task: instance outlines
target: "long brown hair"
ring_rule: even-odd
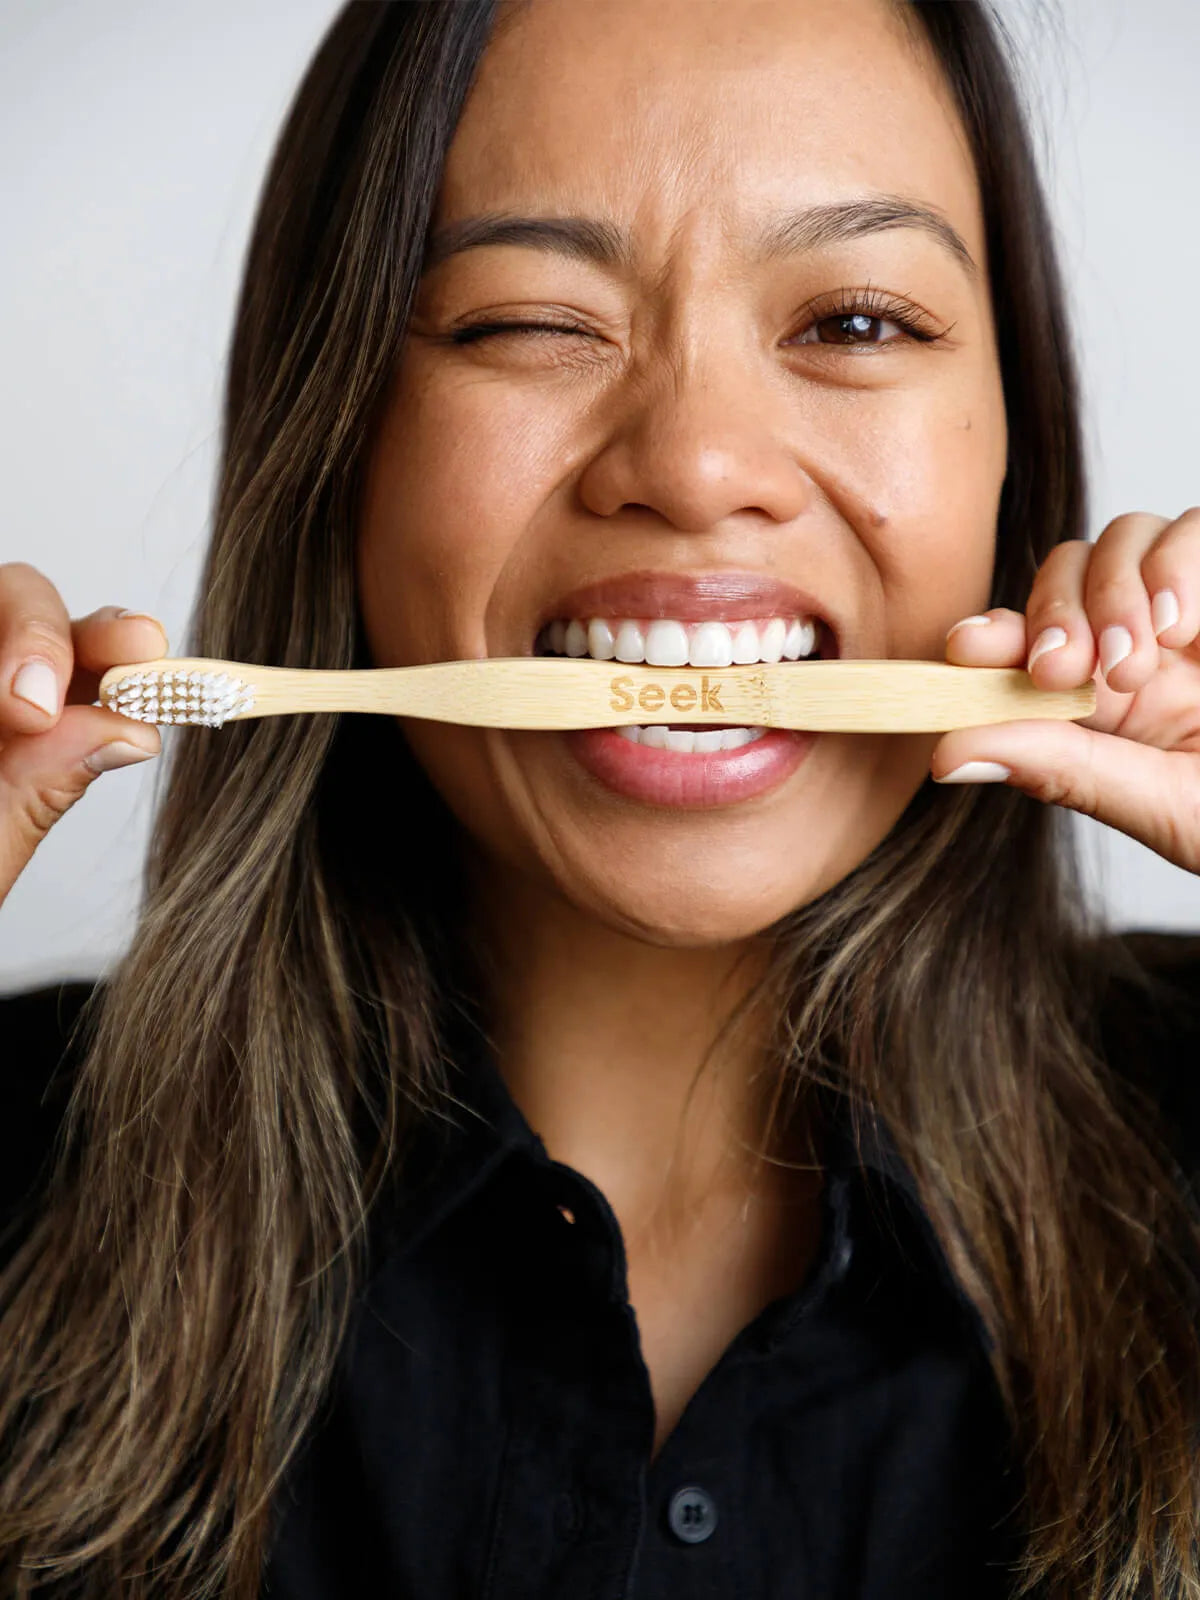
[[[130,948],[80,1019],[81,1058],[50,1184],[0,1282],[0,1584],[13,1595],[257,1597],[274,1491],[327,1390],[363,1266],[365,1219],[383,1183],[397,1183],[412,1132],[447,1106],[443,1021],[471,984],[459,831],[389,718],[309,716],[168,734],[166,778],[147,864],[144,907]],[[980,1311],[1025,1471],[1028,1586],[1056,1596],[1197,1595],[1197,1231],[1147,1098],[1104,1065],[1094,1017],[1111,958],[1077,909],[1084,899],[1062,814],[1002,786],[942,788],[926,781],[887,839],[842,883],[764,932],[780,1094],[822,1075],[882,1115],[911,1170],[952,1268]],[[495,0],[355,0],[336,17],[298,89],[267,174],[249,247],[230,357],[214,531],[185,653],[301,667],[369,666],[354,594],[354,542],[361,475],[414,296],[443,161],[496,18]],[[1055,542],[1087,532],[1078,393],[1064,297],[1008,36],[996,15],[974,0],[897,8],[952,90],[978,167],[1010,437],[992,601],[1022,609],[1035,571]]]

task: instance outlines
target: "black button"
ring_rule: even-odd
[[[715,1528],[717,1520],[716,1506],[711,1496],[702,1487],[688,1486],[676,1491],[669,1503],[667,1516],[671,1531],[680,1541],[691,1544],[702,1542],[710,1537]]]

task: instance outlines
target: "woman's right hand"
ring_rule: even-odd
[[[160,623],[143,615],[121,617],[117,606],[105,606],[80,619],[71,619],[54,585],[32,566],[21,562],[0,564],[0,902],[4,898],[42,839],[102,771],[159,754],[162,742],[157,728],[95,705],[100,677],[112,665],[166,656],[169,644]]]

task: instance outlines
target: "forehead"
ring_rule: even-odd
[[[736,237],[739,224],[764,207],[793,208],[874,192],[909,196],[942,213],[964,239],[977,263],[983,260],[983,220],[970,153],[949,93],[931,57],[885,0],[523,0],[502,13],[451,144],[435,219],[437,224],[486,211],[551,210],[613,214],[648,237],[698,212],[721,218]]]

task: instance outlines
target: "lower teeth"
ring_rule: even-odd
[[[662,748],[678,753],[707,753],[738,748],[762,737],[767,730],[763,728],[736,727],[704,730],[673,729],[664,725],[650,725],[646,726],[626,725],[610,730],[629,741],[655,748]]]

